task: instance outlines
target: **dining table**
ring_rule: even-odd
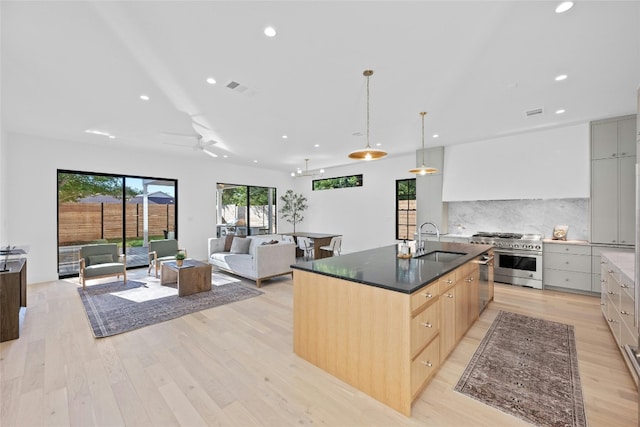
[[[342,236],[341,234],[329,233],[300,232],[299,232],[292,232],[288,233],[281,233],[282,235],[293,236],[297,245],[297,237],[305,237],[310,239],[313,243],[313,248],[314,260],[330,257],[334,254],[331,251],[321,250],[320,247],[329,245],[332,238]],[[304,255],[301,249],[297,248],[297,252],[296,256],[300,257]]]

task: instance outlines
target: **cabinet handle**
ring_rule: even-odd
[[[614,319],[610,318],[608,319],[607,320],[611,323],[616,323],[616,321]]]
[[[620,287],[623,288],[629,288],[629,286],[625,284],[621,284]]]
[[[623,156],[624,156],[628,153],[624,152],[620,154],[622,155]]]
[[[425,326],[427,328],[432,328],[432,324],[428,322],[424,323],[423,322],[423,326]]]
[[[569,278],[565,278],[565,281],[568,282],[571,280]]]
[[[605,264],[605,261],[601,260],[600,263],[601,264]]]
[[[425,298],[431,298],[434,296],[430,293],[425,293]]]
[[[614,295],[614,293],[615,292],[611,291],[606,292],[610,295]]]
[[[568,265],[569,265],[569,261],[566,261],[565,264]]]
[[[453,298],[453,295],[449,293],[448,295],[447,293],[447,297],[449,298]]]
[[[623,310],[620,312],[620,314],[625,315],[629,315],[629,313]]]
[[[432,363],[429,361],[422,361],[422,364],[428,367],[432,367]]]
[[[447,279],[446,282],[447,284],[451,284],[454,282],[450,279]]]
[[[611,274],[611,273],[615,273],[613,272],[615,271],[611,270],[606,271]]]
[[[612,157],[616,157],[618,155],[616,153],[612,153]]]
[[[601,306],[605,306],[606,304],[607,303],[601,302]]]

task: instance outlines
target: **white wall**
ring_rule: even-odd
[[[296,226],[296,231],[343,234],[342,252],[351,252],[398,243],[395,239],[395,184],[397,179],[406,179],[416,177],[407,171],[415,165],[415,153],[408,155],[387,158],[370,162],[358,162],[342,167],[326,169],[324,176],[328,178],[350,175],[363,174],[363,187],[328,190],[311,191],[311,178],[292,178],[290,188],[307,196],[309,208],[306,213],[304,221]],[[280,230],[291,229],[291,224],[280,221]]]
[[[181,246],[187,248],[190,256],[199,259],[206,259],[207,237],[215,237],[216,229],[215,191],[217,182],[258,185],[276,187],[280,194],[285,191],[283,185],[290,184],[286,174],[257,168],[226,164],[224,159],[213,159],[208,156],[175,156],[147,151],[141,152],[116,146],[80,144],[21,135],[10,134],[4,144],[7,160],[2,172],[2,177],[9,177],[9,187],[0,204],[5,212],[8,227],[1,237],[2,243],[27,244],[32,247],[28,257],[28,283],[57,280],[57,194],[56,171],[60,169],[178,179],[178,232]]]
[[[6,154],[7,138],[6,132],[0,128],[0,245],[4,244],[8,244],[6,240],[8,227],[7,216],[7,203],[3,203],[6,200],[8,188],[8,180],[7,167],[8,163]]]
[[[520,134],[446,147],[443,183],[443,201],[451,201],[526,199],[549,199],[582,198],[590,196],[589,123],[575,125]]]

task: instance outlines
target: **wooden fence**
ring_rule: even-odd
[[[118,239],[122,237],[123,222],[122,215],[122,205],[106,203],[65,203],[59,205],[59,246],[87,243],[100,239]],[[149,236],[163,236],[163,231],[174,231],[175,217],[175,205],[170,204],[166,205],[153,204],[148,206],[149,210]],[[142,237],[144,232],[143,227],[143,206],[139,204],[126,204],[126,221],[127,227],[126,238]]]

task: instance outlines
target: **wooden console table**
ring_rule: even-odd
[[[6,262],[6,271],[0,273],[0,342],[11,340],[19,338],[19,322],[20,308],[27,306],[26,275],[26,258]],[[5,266],[4,261],[1,266]]]

